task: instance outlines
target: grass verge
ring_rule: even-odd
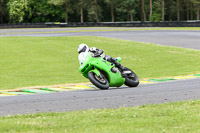
[[[147,132],[173,132],[184,133],[193,132],[195,133],[200,132],[200,100],[194,101],[171,103],[145,106],[128,108],[111,109],[95,110],[81,111],[62,113],[45,113],[30,115],[14,116],[4,117],[0,117],[0,123],[1,133],[8,132],[32,132],[36,133],[43,132],[57,132],[84,133],[94,133],[103,132],[110,133],[108,132],[117,133],[128,133],[132,132],[136,133],[138,132],[142,133]]]
[[[123,65],[133,70],[138,74],[140,78],[152,78],[172,76],[186,75],[199,72],[200,68],[200,50],[193,50],[175,47],[170,47],[152,44],[141,43],[137,42],[120,40],[100,37],[92,37],[84,36],[82,37],[1,37],[0,40],[1,43],[0,48],[0,89],[12,89],[18,87],[22,87],[40,85],[49,85],[71,83],[84,82],[88,82],[88,80],[82,77],[78,71],[79,64],[77,58],[78,54],[77,52],[77,48],[80,43],[87,43],[90,47],[92,46],[103,49],[106,54],[115,57],[121,56]]]

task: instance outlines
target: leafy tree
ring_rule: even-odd
[[[111,17],[113,19],[111,19],[113,23],[115,20],[115,16],[114,12],[117,4],[119,4],[120,0],[105,0],[105,1],[111,8]],[[122,2],[124,2],[123,0]],[[127,0],[125,0],[125,1],[126,1]]]
[[[162,4],[162,21],[165,21],[165,1],[163,0],[161,0]]]
[[[49,0],[49,2],[47,3],[52,4],[57,6],[61,6],[62,8],[62,5],[65,9],[65,21],[67,24],[68,20],[68,15],[71,11],[72,13],[72,10],[70,4],[71,1],[69,0]]]
[[[177,21],[180,21],[180,0],[177,0]]]
[[[0,0],[0,24],[2,24],[6,22],[7,20],[8,22],[8,17],[7,6],[8,0]]]
[[[3,0],[0,0],[0,22],[2,25],[3,21],[3,14],[4,10],[3,5]]]
[[[188,0],[185,1],[186,5],[186,20],[189,20],[189,13],[190,1]]]
[[[145,9],[145,5],[144,0],[141,0],[141,21],[146,21],[146,16]]]
[[[152,5],[153,12],[151,17],[150,20],[151,21],[157,22],[158,21],[165,21],[165,1],[163,0],[154,0],[153,3],[153,7]]]
[[[88,0],[79,0],[79,3],[78,4],[80,8],[81,24],[82,23],[84,22],[84,16],[83,11],[85,7],[86,9]]]
[[[149,20],[151,20],[152,14],[152,0],[149,1],[150,12],[149,16]]]
[[[139,0],[126,0],[122,1],[119,5],[119,7],[117,7],[117,11],[122,13],[125,14],[124,16],[128,19],[124,19],[124,20],[133,21],[134,19],[135,14],[136,16],[136,10],[138,7]]]
[[[28,22],[35,22],[33,23],[42,22],[50,22],[55,21],[53,22],[60,21],[64,21],[65,17],[65,13],[64,8],[60,8],[59,6],[51,5],[53,4],[48,4],[48,0],[29,0],[29,8],[28,13],[27,11],[24,19],[26,19],[23,21]]]
[[[94,21],[99,22],[102,16],[102,10],[100,6],[99,5],[98,1],[96,0],[91,0],[90,4],[91,4],[89,9],[88,10],[88,16],[90,21]]]
[[[4,22],[15,23],[21,23],[26,22],[30,23],[45,22],[58,22],[62,21],[69,22],[67,21],[76,22],[82,22],[87,21],[91,22],[108,21],[138,21],[138,20],[142,21],[146,21],[147,19],[151,21],[162,21],[169,20],[167,21],[178,20],[176,21],[200,19],[200,0],[0,0],[0,23],[6,23]],[[147,17],[146,14],[150,14]]]
[[[9,14],[9,18],[11,23],[19,23],[23,22],[25,13],[28,9],[28,2],[25,0],[9,0],[8,5]]]
[[[87,6],[91,4],[91,0],[75,0],[73,1],[72,2],[73,6],[73,10],[74,8],[77,12],[80,18],[81,23],[83,23],[85,19],[83,18],[85,17],[84,12],[86,12],[88,7],[90,6]]]
[[[151,17],[150,20],[151,21],[156,22],[157,21],[161,21],[161,16],[160,11],[161,13],[160,7],[160,3],[158,1],[154,1],[153,4],[152,9],[153,7],[153,12]]]
[[[167,19],[168,21],[172,21],[172,5],[171,7],[172,3],[172,0],[167,0],[166,3],[166,13]]]
[[[200,0],[191,0],[191,1],[195,6],[193,7],[195,7],[197,18],[196,16],[197,20],[200,20]]]

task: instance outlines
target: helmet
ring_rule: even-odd
[[[88,49],[90,48],[85,44],[81,44],[78,46],[78,50],[77,50],[79,54],[82,52],[84,52]]]

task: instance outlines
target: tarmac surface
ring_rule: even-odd
[[[196,49],[200,50],[200,31],[196,31],[176,30],[155,30],[135,31],[138,28],[62,28],[54,28],[50,29],[6,29],[0,30],[0,37],[7,36],[36,36],[43,37],[68,36],[97,36],[113,38],[125,40],[136,41],[141,42],[152,43],[171,46],[176,46],[186,48]],[[98,30],[117,30],[115,29],[126,30],[130,30],[132,29],[133,31],[95,31]],[[85,31],[89,31],[90,32],[85,32]]]
[[[101,90],[87,90],[68,92],[63,92],[46,94],[28,95],[0,97],[0,116],[43,112],[61,112],[79,110],[95,109],[106,108],[111,108],[128,107],[144,105],[149,104],[154,104],[170,102],[179,101],[200,99],[200,79],[190,79],[188,80],[182,80],[170,82],[159,83],[157,84],[141,85],[135,88],[116,88],[103,91]],[[111,31],[107,32],[83,32],[61,33],[56,33],[18,34],[7,34],[1,33],[0,36],[51,36],[49,37],[58,36],[80,36],[84,35],[93,36],[102,36],[116,38],[120,39],[138,41],[142,42],[155,43],[165,45],[169,45],[195,49],[200,49],[200,31],[135,31],[120,31],[116,32]]]
[[[45,112],[62,112],[80,110],[110,108],[129,107],[142,105],[164,103],[178,101],[200,99],[200,90],[199,86],[200,82],[200,79],[191,79],[189,80],[181,80],[174,82],[168,82],[156,84],[146,85],[142,85],[138,87],[134,88],[117,88],[106,90],[87,90],[67,92],[54,93],[46,94],[26,95],[5,97],[0,98],[0,116],[3,116],[17,114],[23,114]]]

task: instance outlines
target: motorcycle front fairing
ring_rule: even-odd
[[[88,78],[88,76],[87,76],[89,71],[93,69],[94,68],[91,64],[91,62],[92,62],[96,59],[92,57],[91,53],[88,53],[85,58],[83,62],[80,66],[79,68],[79,72],[81,72],[82,73],[84,77]]]

